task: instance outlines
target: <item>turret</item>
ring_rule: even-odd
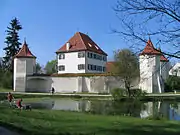
[[[158,85],[158,78],[160,75],[160,59],[161,53],[157,50],[154,47],[150,39],[149,39],[146,44],[146,45],[144,49],[140,54],[139,56],[140,70],[140,79],[139,88],[147,92],[148,93],[154,93],[162,91],[160,90],[160,81]]]
[[[160,70],[160,74],[163,80],[166,81],[169,76],[169,72],[170,68],[169,61],[163,54],[162,52],[160,59],[160,68],[161,66]],[[161,49],[159,48],[160,53],[161,51]]]
[[[35,73],[36,67],[36,58],[31,52],[29,49],[27,44],[25,40],[24,43],[22,46],[22,47],[18,53],[14,56],[14,91],[18,91],[25,92],[26,88],[26,77],[27,75],[31,75]]]

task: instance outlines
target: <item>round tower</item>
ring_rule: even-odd
[[[26,88],[26,77],[27,75],[31,75],[35,73],[36,65],[36,58],[31,52],[29,49],[27,44],[25,40],[24,42],[21,49],[20,50],[14,57],[14,91],[16,91],[25,92]]]
[[[148,93],[152,93],[161,92],[161,90],[160,79],[158,79],[160,76],[160,59],[161,53],[157,50],[154,47],[150,39],[149,39],[146,44],[146,45],[144,49],[139,55],[140,73],[140,79],[139,88],[147,92]]]
[[[169,76],[170,65],[169,64],[169,60],[162,54],[160,58],[160,68],[161,66],[160,70],[160,74],[164,82],[165,81],[166,81]],[[161,51],[161,49],[159,48],[160,53]]]

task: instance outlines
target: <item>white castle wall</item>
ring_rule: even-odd
[[[28,76],[27,79],[27,84],[26,91],[35,92],[48,92],[50,91],[52,87],[54,87],[56,92],[65,93],[81,92],[100,93],[109,93],[111,89],[116,88],[124,88],[124,84],[122,80],[116,77],[110,76],[102,76],[84,77],[50,77],[32,76]],[[131,88],[138,88],[139,80],[140,79],[135,79],[133,83],[132,84],[134,87]]]

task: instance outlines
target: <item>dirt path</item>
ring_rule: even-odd
[[[21,135],[17,133],[16,133],[5,128],[0,126],[0,135]]]

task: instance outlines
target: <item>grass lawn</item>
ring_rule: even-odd
[[[13,90],[12,89],[8,89],[2,88],[0,86],[0,92],[13,92]]]
[[[108,116],[96,115],[86,114],[74,112],[70,112],[43,110],[21,111],[1,106],[0,109],[0,125],[16,131],[22,134],[27,135],[133,135],[152,135],[153,133],[157,135],[176,135],[180,134],[180,122],[161,120],[162,121],[145,120],[134,118],[118,116]]]

